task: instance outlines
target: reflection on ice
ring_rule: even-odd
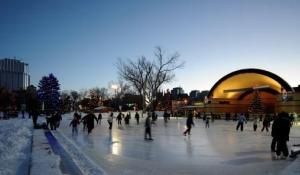
[[[121,149],[122,145],[120,143],[116,142],[115,142],[113,143],[112,144],[112,148],[111,146],[112,150],[111,148],[111,154],[116,155],[121,155]]]
[[[121,139],[120,137],[120,133],[118,132],[113,132],[110,134],[111,138],[111,154],[116,155],[121,155],[122,151],[121,153],[122,146],[119,141]]]

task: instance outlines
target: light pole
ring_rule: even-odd
[[[117,84],[112,84],[111,87],[112,90],[113,88],[115,95],[115,100],[118,100],[117,99],[117,92],[118,88],[119,88]],[[115,101],[115,106],[117,106],[117,102]]]

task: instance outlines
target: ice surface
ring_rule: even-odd
[[[244,132],[235,131],[236,122],[216,120],[207,130],[202,120],[195,120],[195,126],[192,130],[192,135],[184,137],[182,134],[185,128],[185,119],[171,119],[166,125],[161,118],[157,122],[152,128],[152,133],[154,138],[153,142],[144,141],[144,118],[141,118],[140,125],[137,125],[133,116],[129,126],[118,127],[114,119],[113,131],[109,132],[106,118],[108,114],[103,115],[102,125],[97,125],[90,135],[82,131],[82,124],[80,127],[78,136],[72,136],[71,129],[69,125],[72,115],[65,115],[61,126],[58,131],[71,142],[91,160],[109,174],[122,174],[126,175],[137,174],[143,174],[147,175],[152,174],[216,174],[281,174],[285,168],[287,168],[293,162],[289,160],[284,160],[272,161],[270,151],[270,144],[272,138],[269,133],[252,130],[252,122],[248,122],[245,126]],[[300,143],[300,126],[291,128],[291,132],[289,145]]]

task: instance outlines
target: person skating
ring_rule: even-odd
[[[112,128],[113,122],[113,113],[112,111],[110,115],[107,120],[107,121],[109,125],[109,130],[113,129]]]
[[[205,127],[208,128],[209,128],[209,126],[210,118],[208,117],[206,117],[205,123]]]
[[[83,117],[82,121],[83,119],[86,123],[86,126],[88,130],[88,134],[90,134],[92,131],[94,127],[94,121],[95,119],[97,123],[97,119],[95,115],[93,114],[95,113],[89,112],[89,114],[88,114],[84,117]]]
[[[49,117],[50,129],[52,130],[56,130],[56,114],[54,113],[52,113],[50,119]]]
[[[124,119],[126,125],[129,125],[131,116],[130,112],[129,111]]]
[[[100,112],[98,115],[98,120],[97,124],[100,124],[101,126],[102,114]]]
[[[193,116],[191,112],[190,114],[189,112],[188,117],[186,121],[186,126],[187,128],[183,134],[185,136],[187,135],[185,134],[191,135],[191,129],[193,124],[194,127]]]
[[[79,122],[81,118],[80,116],[76,111],[73,115],[73,118],[77,119]]]
[[[149,113],[148,113],[147,117],[145,121],[145,130],[144,139],[147,140],[154,140],[152,139],[151,130],[151,122],[152,124],[150,117],[151,117]],[[148,135],[149,137],[150,138],[147,137]]]
[[[278,114],[278,118],[274,120],[272,127],[272,131],[271,133],[273,138],[271,146],[271,151],[276,151],[276,155],[277,157],[281,156],[282,159],[286,159],[287,158],[289,153],[288,152],[287,143],[285,142],[289,141],[290,125],[291,127],[288,113],[284,112],[280,112],[282,113]],[[274,149],[275,145],[276,143],[276,150]],[[274,140],[275,144],[273,142]]]
[[[244,123],[246,123],[247,122],[245,116],[244,117],[243,113],[241,113],[238,118],[238,123],[236,129],[238,131],[240,127],[242,132],[243,130]]]
[[[152,117],[151,115],[152,119],[152,122],[151,120],[152,124],[156,125],[156,123],[155,123],[157,119],[157,115],[154,110],[153,112],[152,110]]]
[[[166,124],[168,121],[169,115],[168,114],[166,110],[165,110],[163,115],[164,121]]]
[[[258,125],[258,119],[259,118],[255,117],[253,123],[253,130],[256,132]]]
[[[54,121],[55,119],[54,123],[55,121],[55,128],[59,128],[60,124],[61,119],[62,121],[62,116],[60,112],[58,111],[57,111],[54,116]]]
[[[265,128],[267,132],[269,132],[270,120],[267,114],[264,118],[263,123],[263,129],[262,127],[261,132],[263,132]]]
[[[214,123],[215,117],[215,116],[211,111],[211,122]]]
[[[79,124],[80,123],[78,117],[74,115],[73,119],[70,123],[69,126],[72,126],[72,135],[78,135],[78,131],[77,127]]]
[[[136,112],[135,117],[137,124],[138,126],[139,124],[139,120],[140,116],[139,116],[138,112]]]
[[[82,122],[83,126],[83,131],[85,131],[87,127],[87,122],[85,117],[84,117],[79,120]]]
[[[38,126],[37,122],[39,114],[39,111],[36,109],[35,108],[32,112],[32,119],[34,128],[37,128]]]
[[[120,111],[118,115],[116,118],[116,119],[118,122],[118,126],[122,126],[122,113]]]

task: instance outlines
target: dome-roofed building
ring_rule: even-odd
[[[294,89],[283,79],[277,75],[268,71],[259,69],[242,69],[228,74],[215,83],[215,84],[211,89],[208,95],[209,101],[205,108],[207,112],[220,113],[239,113],[254,112],[252,108],[258,108],[264,113],[272,113],[279,112],[283,110],[288,110],[288,112],[300,112],[300,105],[298,101],[299,95],[294,95]]]

